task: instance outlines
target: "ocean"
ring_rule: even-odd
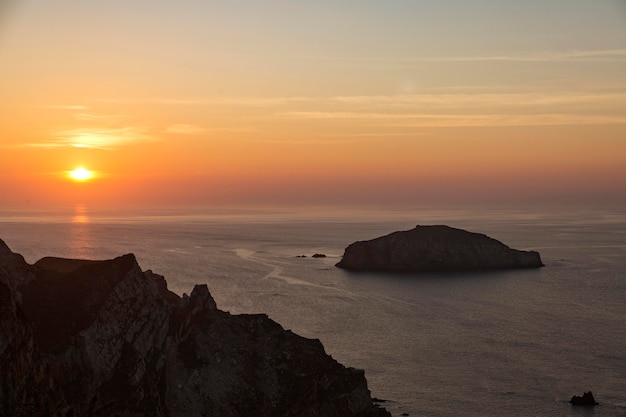
[[[142,268],[164,275],[171,290],[180,295],[191,292],[194,285],[206,282],[219,308],[235,314],[261,312],[303,337],[320,339],[328,353],[344,365],[364,369],[372,396],[381,399],[392,415],[429,416],[626,416],[626,210],[488,210],[333,211],[329,210],[154,210],[122,213],[78,205],[66,211],[0,210],[0,237],[31,264],[43,256],[106,259],[133,252]],[[539,251],[546,266],[538,269],[463,273],[427,273],[419,274],[351,273],[335,267],[347,244],[414,227],[418,224],[443,224],[489,235],[514,248]],[[568,399],[591,389],[600,405],[591,409],[571,406]],[[312,258],[315,253],[326,254],[324,258]]]

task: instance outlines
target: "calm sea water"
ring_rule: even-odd
[[[364,369],[373,396],[389,401],[384,404],[396,417],[405,412],[412,416],[626,416],[626,211],[449,211],[417,210],[409,212],[344,213],[155,211],[122,215],[78,206],[66,212],[0,211],[0,238],[31,263],[44,256],[102,259],[135,252],[141,267],[165,275],[170,289],[177,293],[190,292],[194,284],[207,283],[219,307],[232,313],[264,312],[286,328],[306,337],[321,339],[328,353],[345,365]],[[475,273],[395,275],[350,273],[333,267],[349,243],[411,228],[418,224],[446,224],[489,235],[515,248],[539,250],[546,265],[545,269]],[[574,408],[566,401],[591,389],[602,405],[593,409]],[[325,253],[327,258],[310,258],[313,253]]]

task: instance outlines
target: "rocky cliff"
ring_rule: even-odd
[[[389,416],[387,412],[372,403],[363,371],[345,367],[326,354],[320,341],[304,338],[284,329],[265,315],[233,315],[219,310],[205,285],[197,285],[189,296],[180,297],[168,290],[164,278],[149,271],[142,271],[133,255],[125,255],[112,260],[92,261],[45,258],[29,266],[20,255],[13,253],[0,239],[0,400],[0,415],[17,417],[37,415],[146,416],[213,416],[218,417],[279,416]]]
[[[515,268],[530,268],[543,266],[538,251],[523,251],[512,249],[500,242],[485,235],[441,225],[434,226],[418,226],[412,230],[395,232],[372,240],[355,242],[346,248],[342,259],[336,266],[344,269],[358,271],[379,271],[402,272],[472,270],[500,269]]]

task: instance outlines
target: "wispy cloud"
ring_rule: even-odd
[[[118,128],[82,128],[62,130],[52,134],[50,139],[45,141],[9,145],[0,147],[19,148],[39,148],[44,149],[79,148],[99,150],[111,150],[116,148],[149,142],[155,142],[160,139],[150,133],[148,129],[140,127],[120,127]]]
[[[333,144],[344,143],[363,143],[363,141],[377,141],[383,138],[412,138],[433,136],[432,132],[417,132],[413,131],[407,132],[394,132],[387,130],[383,130],[378,132],[364,131],[339,132],[325,133],[317,133],[311,134],[312,138],[307,139],[302,136],[295,138],[282,138],[264,139],[258,140],[264,143],[277,144],[302,145],[320,145],[327,144],[332,141]]]
[[[15,144],[7,146],[2,146],[4,147],[15,148],[36,148],[51,149],[67,147],[68,145],[63,143],[55,142],[43,142],[39,143],[33,143]]]
[[[400,95],[340,96],[329,98],[328,102],[318,107],[276,112],[277,117],[300,119],[349,120],[356,119],[380,126],[414,127],[423,126],[493,126],[619,124],[626,123],[626,92],[618,90],[617,92],[579,92],[531,93],[459,93]]]
[[[304,102],[314,100],[317,98],[296,96],[292,97],[287,96],[283,97],[211,97],[189,98],[182,97],[180,98],[141,98],[137,97],[115,98],[102,98],[95,100],[104,103],[132,104],[178,105],[183,106],[214,105],[250,106],[251,107],[268,107],[297,102]]]
[[[296,108],[300,109],[344,106],[350,109],[369,107],[374,108],[398,108],[402,107],[427,108],[433,111],[437,109],[491,107],[525,107],[597,104],[609,103],[613,105],[626,102],[626,86],[611,86],[610,89],[597,87],[594,92],[568,91],[544,92],[525,92],[515,93],[515,86],[498,87],[502,92],[455,92],[455,88],[447,89],[453,92],[416,94],[364,95],[324,97],[319,96],[301,97],[263,97],[204,99],[111,99],[119,102],[149,104],[156,103],[179,105],[253,106],[273,108]],[[81,117],[85,120],[104,120],[126,117],[118,115],[90,115],[82,113],[76,117]],[[179,124],[174,124],[167,129],[171,133],[183,133],[187,130],[194,131],[198,126]],[[456,88],[458,90],[482,90],[479,86]],[[211,129],[201,128],[205,131]]]
[[[49,139],[40,142],[23,144],[17,146],[36,148],[46,148],[51,149],[68,147],[92,149],[107,150],[143,142],[150,142],[158,140],[150,132],[148,128],[129,124],[128,119],[132,119],[132,116],[125,114],[117,114],[101,113],[89,106],[83,105],[74,105],[54,104],[41,106],[39,108],[72,112],[73,119],[80,122],[81,127],[58,130],[51,133]]]
[[[230,133],[259,133],[264,131],[262,129],[251,127],[231,127],[227,126],[221,127],[213,127],[207,128],[199,126],[187,124],[175,124],[169,126],[165,129],[165,133],[187,135],[197,135],[209,133],[229,132]]]
[[[245,132],[270,134],[281,128],[281,123],[291,123],[295,120],[357,121],[364,126],[381,128],[374,135],[414,135],[417,128],[424,127],[575,125],[626,124],[626,85],[613,86],[593,86],[581,89],[543,91],[538,87],[533,90],[508,86],[499,86],[492,90],[462,88],[458,89],[431,90],[426,94],[410,94],[285,97],[160,98],[156,99],[122,98],[109,100],[137,104],[157,103],[175,105],[229,106],[235,107],[218,115],[209,127],[184,123],[172,123],[158,130],[126,125],[128,116],[121,114],[101,114],[94,111],[77,111],[74,117],[86,124],[101,125],[97,128],[69,129],[55,134],[50,142],[30,146],[49,147],[70,146],[97,149],[109,149],[135,143],[157,140],[153,135],[157,131],[166,135],[205,135],[216,132]],[[573,58],[613,56],[622,56],[626,50],[616,50],[571,52]],[[237,106],[256,106],[264,108],[250,113],[240,112]],[[247,114],[245,126],[241,124],[240,114]],[[342,131],[340,136],[355,134]]]
[[[198,98],[162,98],[128,97],[112,97],[106,98],[95,99],[96,102],[118,104],[145,104],[168,105],[193,105],[206,104],[212,101],[208,99]]]
[[[55,140],[47,144],[49,147],[68,146],[80,148],[99,149],[106,150],[118,147],[131,145],[142,142],[155,141],[155,139],[145,128],[137,127],[122,127],[120,128],[100,128],[102,129],[87,128],[71,129],[58,132],[54,136]]]
[[[92,121],[97,122],[112,123],[121,121],[130,118],[130,116],[126,115],[105,114],[89,113],[82,112],[74,115],[74,119],[81,121]]]
[[[355,112],[335,112],[309,111],[307,112],[289,112],[281,113],[282,116],[304,119],[313,119],[334,120],[338,119],[366,121],[373,122],[376,126],[399,127],[468,127],[491,126],[529,126],[552,125],[583,125],[606,124],[626,124],[626,116],[566,114],[502,114],[498,113],[490,114],[399,114]]]
[[[626,61],[626,49],[605,49],[601,50],[576,50],[543,52],[539,52],[531,54],[509,55],[486,55],[434,56],[410,57],[328,57],[319,56],[307,57],[302,57],[303,59],[327,61],[350,61],[368,63],[391,64],[406,64],[460,62],[573,62],[622,62]]]
[[[593,61],[598,62],[612,62],[617,61],[619,62],[626,61],[626,49],[611,49],[607,50],[578,50],[559,52],[551,52],[520,55],[503,55],[481,56],[434,57],[416,58],[407,61],[420,62],[469,62],[492,61],[525,62],[569,62],[582,61],[589,62]]]
[[[478,107],[517,107],[530,107],[535,109],[539,106],[553,106],[609,103],[613,104],[626,103],[626,92],[583,93],[559,92],[557,93],[518,93],[436,94],[394,95],[352,96],[338,96],[330,99],[338,103],[353,106],[385,107],[389,108],[398,107],[420,107],[425,109],[442,108],[476,109]]]
[[[571,51],[557,55],[557,59],[566,60],[585,60],[608,61],[626,61],[626,48],[621,49],[590,50],[577,50]]]
[[[83,105],[41,105],[43,106],[38,106],[38,108],[54,110],[60,110],[79,111],[83,111],[88,109],[90,107]]]

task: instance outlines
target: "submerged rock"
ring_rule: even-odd
[[[196,285],[189,296],[180,297],[169,291],[163,277],[140,268],[132,254],[105,261],[93,261],[45,258],[30,266],[21,256],[12,253],[0,239],[0,410],[3,415],[19,416],[67,414],[157,416],[213,416],[217,417],[274,416],[390,416],[372,402],[363,371],[345,367],[326,354],[319,340],[307,339],[286,330],[263,314],[235,315],[219,310],[206,285]]]
[[[395,232],[372,240],[355,242],[346,248],[342,259],[336,266],[347,270],[362,271],[415,272],[428,271],[480,270],[518,268],[531,268],[543,266],[538,251],[523,251],[512,249],[504,244],[483,234],[475,233],[442,225],[433,226],[418,226],[412,230]]]

